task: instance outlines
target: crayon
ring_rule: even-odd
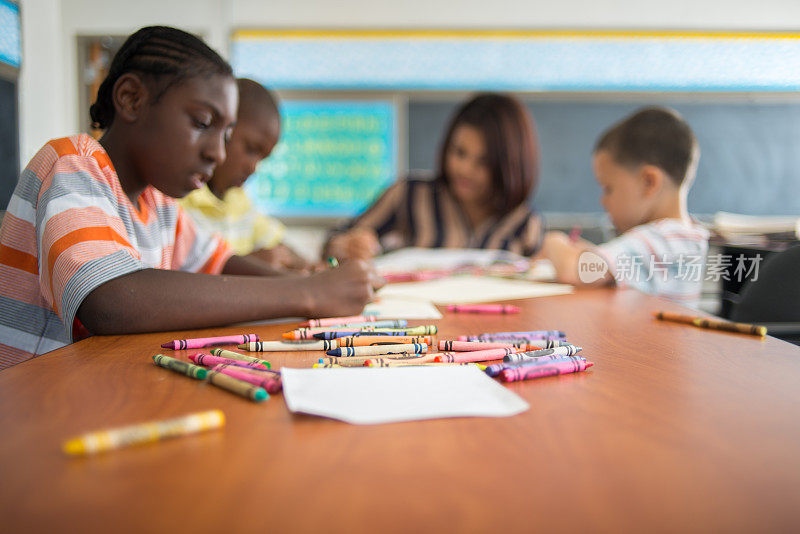
[[[417,343],[423,343],[429,346],[433,346],[433,340],[432,336],[375,336],[366,335],[362,336],[353,336],[343,337],[331,342],[338,342],[339,347],[346,347],[369,346]]]
[[[318,363],[332,363],[348,367],[363,366],[367,360],[376,359],[376,355],[370,355],[366,356],[334,357],[333,356],[327,357],[319,358]],[[383,359],[400,360],[412,360],[421,357],[417,354],[395,354],[393,355],[388,355]]]
[[[336,364],[326,363],[316,363],[314,364],[313,364],[312,368],[316,369],[323,368],[344,368],[344,366]]]
[[[514,314],[520,312],[520,308],[514,305],[498,304],[476,304],[472,305],[448,305],[446,309],[451,312],[462,313],[476,313],[499,314]]]
[[[550,355],[537,357],[530,360],[514,363],[509,363],[503,362],[490,365],[485,370],[488,375],[492,377],[499,375],[501,371],[507,369],[526,366],[546,364],[551,362],[564,361],[585,360],[585,358],[581,356],[571,356]]]
[[[428,346],[425,344],[397,344],[393,345],[366,346],[362,347],[341,347],[326,352],[328,356],[344,357],[359,356],[370,356],[390,354],[422,354],[427,352]]]
[[[470,342],[462,341],[440,340],[438,344],[439,351],[450,351],[459,352],[483,350],[498,348],[525,348],[525,342],[504,343],[492,342]]]
[[[513,353],[519,349],[509,348],[498,348],[496,349],[489,349],[480,351],[458,352],[447,352],[441,353],[436,357],[435,362],[453,362],[457,363],[466,362],[477,362],[495,360],[502,358]]]
[[[408,327],[404,329],[381,329],[353,331],[343,331],[325,332],[313,334],[313,337],[317,339],[337,339],[342,337],[357,336],[366,331],[371,336],[381,335],[384,336],[402,336],[425,335],[434,335],[438,331],[436,325],[425,325],[416,327]]]
[[[223,426],[225,422],[224,414],[218,409],[190,414],[180,417],[158,421],[154,421],[88,433],[68,440],[63,444],[63,451],[69,455],[87,455],[138,444],[148,443],[175,437],[182,436],[218,428]]]
[[[219,364],[228,364],[236,366],[265,369],[266,371],[268,368],[260,364],[216,356],[214,355],[210,355],[199,352],[194,354],[189,355],[189,359],[197,364],[212,367]]]
[[[441,353],[434,353],[412,358],[384,358],[378,357],[369,359],[364,362],[364,366],[369,367],[376,367],[385,366],[384,363],[395,362],[399,360],[409,363],[435,363],[436,359]]]
[[[232,359],[250,363],[259,364],[267,368],[271,368],[271,363],[265,360],[223,349],[211,349],[210,351],[212,355],[224,358]]]
[[[231,364],[224,364],[217,364],[212,367],[212,371],[214,367],[235,367],[238,372],[246,373],[257,376],[275,378],[279,379],[281,375],[280,371],[276,371],[271,369],[255,368],[248,367],[234,366]]]
[[[710,317],[704,317],[687,315],[673,312],[663,311],[655,312],[655,317],[660,320],[692,325],[697,327],[709,329],[754,335],[764,337],[767,335],[767,327],[753,324],[732,322]]]
[[[335,268],[339,267],[339,262],[337,258],[330,256],[332,257],[328,257],[326,261],[331,268]]]
[[[540,340],[529,342],[524,347],[526,351],[530,351],[563,346],[571,345],[573,344],[565,340],[545,339],[547,340]]]
[[[377,320],[377,316],[373,315],[357,315],[359,316],[340,317],[313,319],[306,321],[299,326],[304,327],[309,327],[330,326],[334,325],[364,322],[372,322]]]
[[[208,376],[208,379],[211,384],[239,395],[246,397],[255,402],[260,402],[269,398],[269,395],[264,388],[249,383],[232,377],[217,371],[211,371]]]
[[[174,350],[180,350],[202,348],[215,345],[236,344],[247,343],[251,341],[258,341],[259,337],[255,334],[243,334],[245,335],[224,336],[220,337],[198,338],[175,340],[161,345],[162,348],[168,348]]]
[[[310,340],[308,341],[261,341],[244,344],[238,346],[239,349],[254,352],[285,351],[319,351],[330,350],[338,347],[338,340]]]
[[[580,372],[594,365],[593,362],[580,360],[576,362],[565,361],[553,362],[544,365],[530,366],[526,366],[503,370],[500,374],[501,379],[506,382],[525,380],[569,373]]]
[[[271,375],[262,374],[260,377],[257,374],[240,371],[241,367],[233,367],[226,364],[214,366],[213,371],[217,371],[232,377],[264,388],[268,393],[273,394],[281,390],[282,386],[281,380]]]
[[[205,368],[164,355],[159,354],[152,357],[153,361],[157,365],[196,379],[206,379],[207,371]]]
[[[564,356],[573,356],[582,350],[582,348],[572,345],[553,348],[537,350],[535,351],[522,352],[515,354],[510,354],[504,357],[503,361],[507,363],[513,363],[533,360],[538,357],[553,355]]]
[[[356,323],[348,325],[330,326],[302,328],[281,334],[283,338],[289,340],[301,340],[312,339],[313,334],[325,332],[350,331],[370,331],[376,329],[390,329],[405,328],[407,325],[407,320],[385,320],[369,323]]]
[[[511,343],[526,342],[524,343],[534,344],[549,341],[566,341],[565,337],[529,336],[488,335],[483,335],[479,336],[459,336],[458,341],[481,342],[490,342]]]
[[[383,359],[376,365],[370,365],[370,367],[419,367],[452,366],[475,366],[485,372],[486,366],[482,364],[474,362],[408,362]]]
[[[565,339],[566,335],[563,331],[553,330],[542,330],[538,331],[518,332],[505,332],[485,333],[474,336],[459,336],[458,341],[478,341],[491,338],[515,338],[538,339]]]

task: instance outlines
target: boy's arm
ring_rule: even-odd
[[[310,276],[267,277],[212,275],[156,269],[146,269],[129,273],[104,283],[91,291],[78,308],[77,316],[85,327],[94,334],[110,335],[201,328],[280,317],[315,317],[356,315],[373,296],[373,289],[380,286],[381,279],[363,262],[348,262],[339,267]]]
[[[563,232],[549,232],[545,235],[540,257],[550,260],[556,272],[556,277],[559,282],[582,286],[597,286],[614,284],[613,274],[608,270],[600,280],[589,283],[582,282],[579,276],[579,266],[581,254],[594,249],[595,245],[588,241],[581,239],[573,241]]]

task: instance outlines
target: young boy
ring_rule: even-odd
[[[282,242],[285,228],[278,220],[259,213],[253,206],[242,187],[247,178],[253,174],[258,163],[270,155],[280,137],[281,121],[276,99],[271,92],[256,82],[248,79],[238,79],[239,105],[236,124],[227,147],[225,161],[216,168],[207,185],[187,195],[180,202],[198,226],[211,233],[221,233],[237,255],[249,255],[267,263],[277,270],[307,270],[311,267],[306,261]]]
[[[707,246],[708,231],[692,222],[687,210],[687,195],[694,178],[699,157],[699,148],[690,127],[675,111],[654,107],[640,110],[607,130],[597,142],[593,156],[593,171],[602,190],[601,201],[619,236],[609,242],[596,246],[586,241],[572,241],[562,232],[549,232],[545,237],[542,254],[554,264],[558,280],[579,285],[615,284],[631,286],[648,293],[659,295],[689,305],[696,305],[700,293]]]

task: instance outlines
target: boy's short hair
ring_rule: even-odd
[[[246,119],[253,116],[265,117],[269,119],[275,118],[280,120],[280,114],[278,104],[278,100],[274,93],[254,80],[239,77],[236,81],[239,94],[239,100],[238,119]]]
[[[655,165],[663,171],[679,186],[693,178],[699,156],[699,149],[695,136],[686,121],[674,110],[661,107],[648,107],[639,110],[604,132],[595,145],[594,152],[606,149],[617,163],[628,166],[637,166],[645,164]]]

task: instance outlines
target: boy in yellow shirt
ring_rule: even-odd
[[[226,149],[227,156],[224,162],[216,168],[206,187],[194,191],[181,200],[181,205],[190,215],[198,226],[209,232],[222,234],[237,255],[250,255],[266,262],[278,271],[289,270],[307,270],[311,267],[308,262],[283,243],[285,228],[280,221],[262,214],[255,209],[242,187],[244,183],[255,171],[257,164],[270,155],[280,137],[281,121],[276,99],[272,93],[256,82],[248,79],[237,79],[240,98],[236,124]]]

